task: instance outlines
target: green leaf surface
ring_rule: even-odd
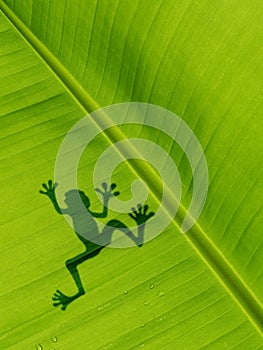
[[[1,166],[1,261],[1,349],[130,349],[262,349],[262,309],[262,260],[262,139],[263,127],[260,113],[262,84],[262,38],[261,23],[262,3],[258,1],[122,1],[60,1],[6,0],[0,2],[0,63]],[[57,288],[71,295],[75,287],[64,262],[82,252],[82,246],[65,220],[57,215],[48,200],[38,193],[42,183],[53,177],[56,155],[66,133],[80,119],[100,106],[127,101],[142,101],[162,106],[176,113],[193,129],[204,149],[208,164],[210,181],[207,202],[197,224],[185,236],[178,231],[179,217],[159,236],[140,248],[112,249],[106,248],[96,257],[81,265],[79,271],[87,293],[63,312],[52,306],[51,297]],[[182,179],[183,190],[182,207],[188,208],[192,193],[192,173],[184,153],[165,134],[147,127],[125,125],[99,135],[85,152],[79,166],[79,186],[89,194],[94,209],[101,209],[93,188],[92,173],[98,157],[111,143],[121,138],[139,137],[155,141],[168,152],[177,165]],[[114,178],[123,199],[129,198],[131,181],[142,176],[145,163],[126,163],[115,170]],[[156,211],[158,204],[153,187],[149,199],[150,208]],[[130,225],[132,219],[120,215]]]

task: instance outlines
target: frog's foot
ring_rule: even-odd
[[[53,306],[56,307],[60,306],[61,304],[61,310],[66,310],[67,306],[73,301],[82,295],[84,294],[82,293],[77,293],[76,295],[72,296],[68,296],[63,293],[59,290],[55,290],[57,291],[54,293],[52,298],[53,302]]]
[[[136,221],[137,225],[142,225],[152,217],[155,215],[154,212],[147,213],[148,209],[149,209],[148,205],[141,206],[143,205],[139,204],[137,205],[137,209],[133,207],[132,209],[131,207],[132,212],[128,214],[132,219]]]

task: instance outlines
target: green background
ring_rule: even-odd
[[[176,349],[260,349],[263,343],[259,333],[262,328],[262,181],[262,118],[260,114],[262,83],[262,34],[261,27],[262,1],[171,1],[105,1],[32,1],[10,1],[0,2],[3,12],[0,18],[0,44],[1,186],[2,190],[1,203],[1,349],[34,349],[38,343],[46,349]],[[127,101],[140,101],[156,104],[175,112],[193,129],[205,151],[209,169],[210,183],[206,205],[196,227],[185,236],[180,234],[175,221],[163,234],[140,249],[106,249],[96,258],[80,266],[80,271],[87,295],[73,303],[66,312],[54,309],[50,301],[53,292],[58,288],[73,294],[74,285],[63,262],[82,251],[81,245],[64,219],[57,215],[46,198],[37,194],[42,183],[53,177],[55,158],[64,135],[74,123],[96,107]],[[147,128],[121,128],[126,137],[143,137],[158,141],[159,145],[168,150],[178,166],[183,182],[183,206],[187,207],[191,194],[191,172],[183,153],[162,134]],[[94,141],[84,158],[80,173],[80,183],[95,202],[94,208],[99,208],[92,188],[91,175],[96,160],[109,141],[103,135]],[[123,180],[123,173],[131,181],[133,176],[124,165],[122,171],[116,171],[115,178],[124,197],[129,195],[129,182]],[[13,19],[12,25],[4,13]],[[19,33],[26,33],[27,41]],[[57,343],[51,340],[56,335]],[[22,21],[17,21],[13,13]]]

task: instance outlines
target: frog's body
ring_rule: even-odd
[[[138,205],[138,209],[132,208],[132,213],[129,214],[136,222],[138,226],[138,236],[136,236],[121,222],[117,220],[110,220],[105,226],[100,234],[98,228],[95,218],[106,218],[108,211],[108,202],[111,197],[119,195],[119,192],[111,192],[117,187],[114,183],[108,188],[106,184],[102,184],[103,190],[96,189],[103,197],[103,209],[101,213],[95,213],[90,210],[90,201],[83,191],[75,190],[68,191],[65,196],[65,200],[66,208],[60,208],[56,199],[55,190],[56,186],[50,179],[47,184],[43,184],[44,190],[41,190],[40,193],[48,196],[52,202],[57,213],[70,216],[73,224],[74,229],[78,237],[85,246],[85,251],[73,258],[66,261],[66,265],[74,280],[79,291],[74,296],[68,296],[57,290],[52,299],[54,301],[53,305],[57,306],[61,305],[64,311],[70,303],[85,293],[80,277],[77,266],[83,262],[98,255],[103,248],[111,243],[112,235],[115,230],[120,230],[136,243],[140,248],[143,244],[144,228],[145,222],[153,216],[153,212],[147,214],[148,206],[145,204],[143,211],[141,204]]]

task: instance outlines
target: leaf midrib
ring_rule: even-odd
[[[234,268],[221,252],[199,224],[195,223],[190,232],[184,235],[196,252],[209,268],[247,316],[260,335],[263,335],[263,312],[261,303],[258,299],[238,274]],[[2,0],[0,0],[0,8],[16,31],[23,36],[25,40],[36,53],[52,73],[62,84],[74,100],[86,114],[90,113],[101,108],[99,105],[64,66],[49,50],[24,24]],[[156,185],[156,176],[149,166],[142,169],[135,159],[132,165],[128,164],[131,170],[142,178],[147,174],[151,173],[150,179],[154,179],[149,187],[155,200],[159,202],[158,196],[161,186]],[[116,128],[112,132],[111,130],[103,132],[106,139],[111,143],[126,139],[122,131]],[[177,217],[183,218],[188,211],[180,204],[178,211]],[[170,191],[171,204],[174,200],[178,201],[174,194]],[[174,218],[173,223],[180,230],[180,226]],[[103,115],[103,123],[108,118],[104,113]],[[101,129],[101,124],[93,122]],[[119,154],[125,158],[124,153]],[[150,176],[147,176],[148,181]]]

